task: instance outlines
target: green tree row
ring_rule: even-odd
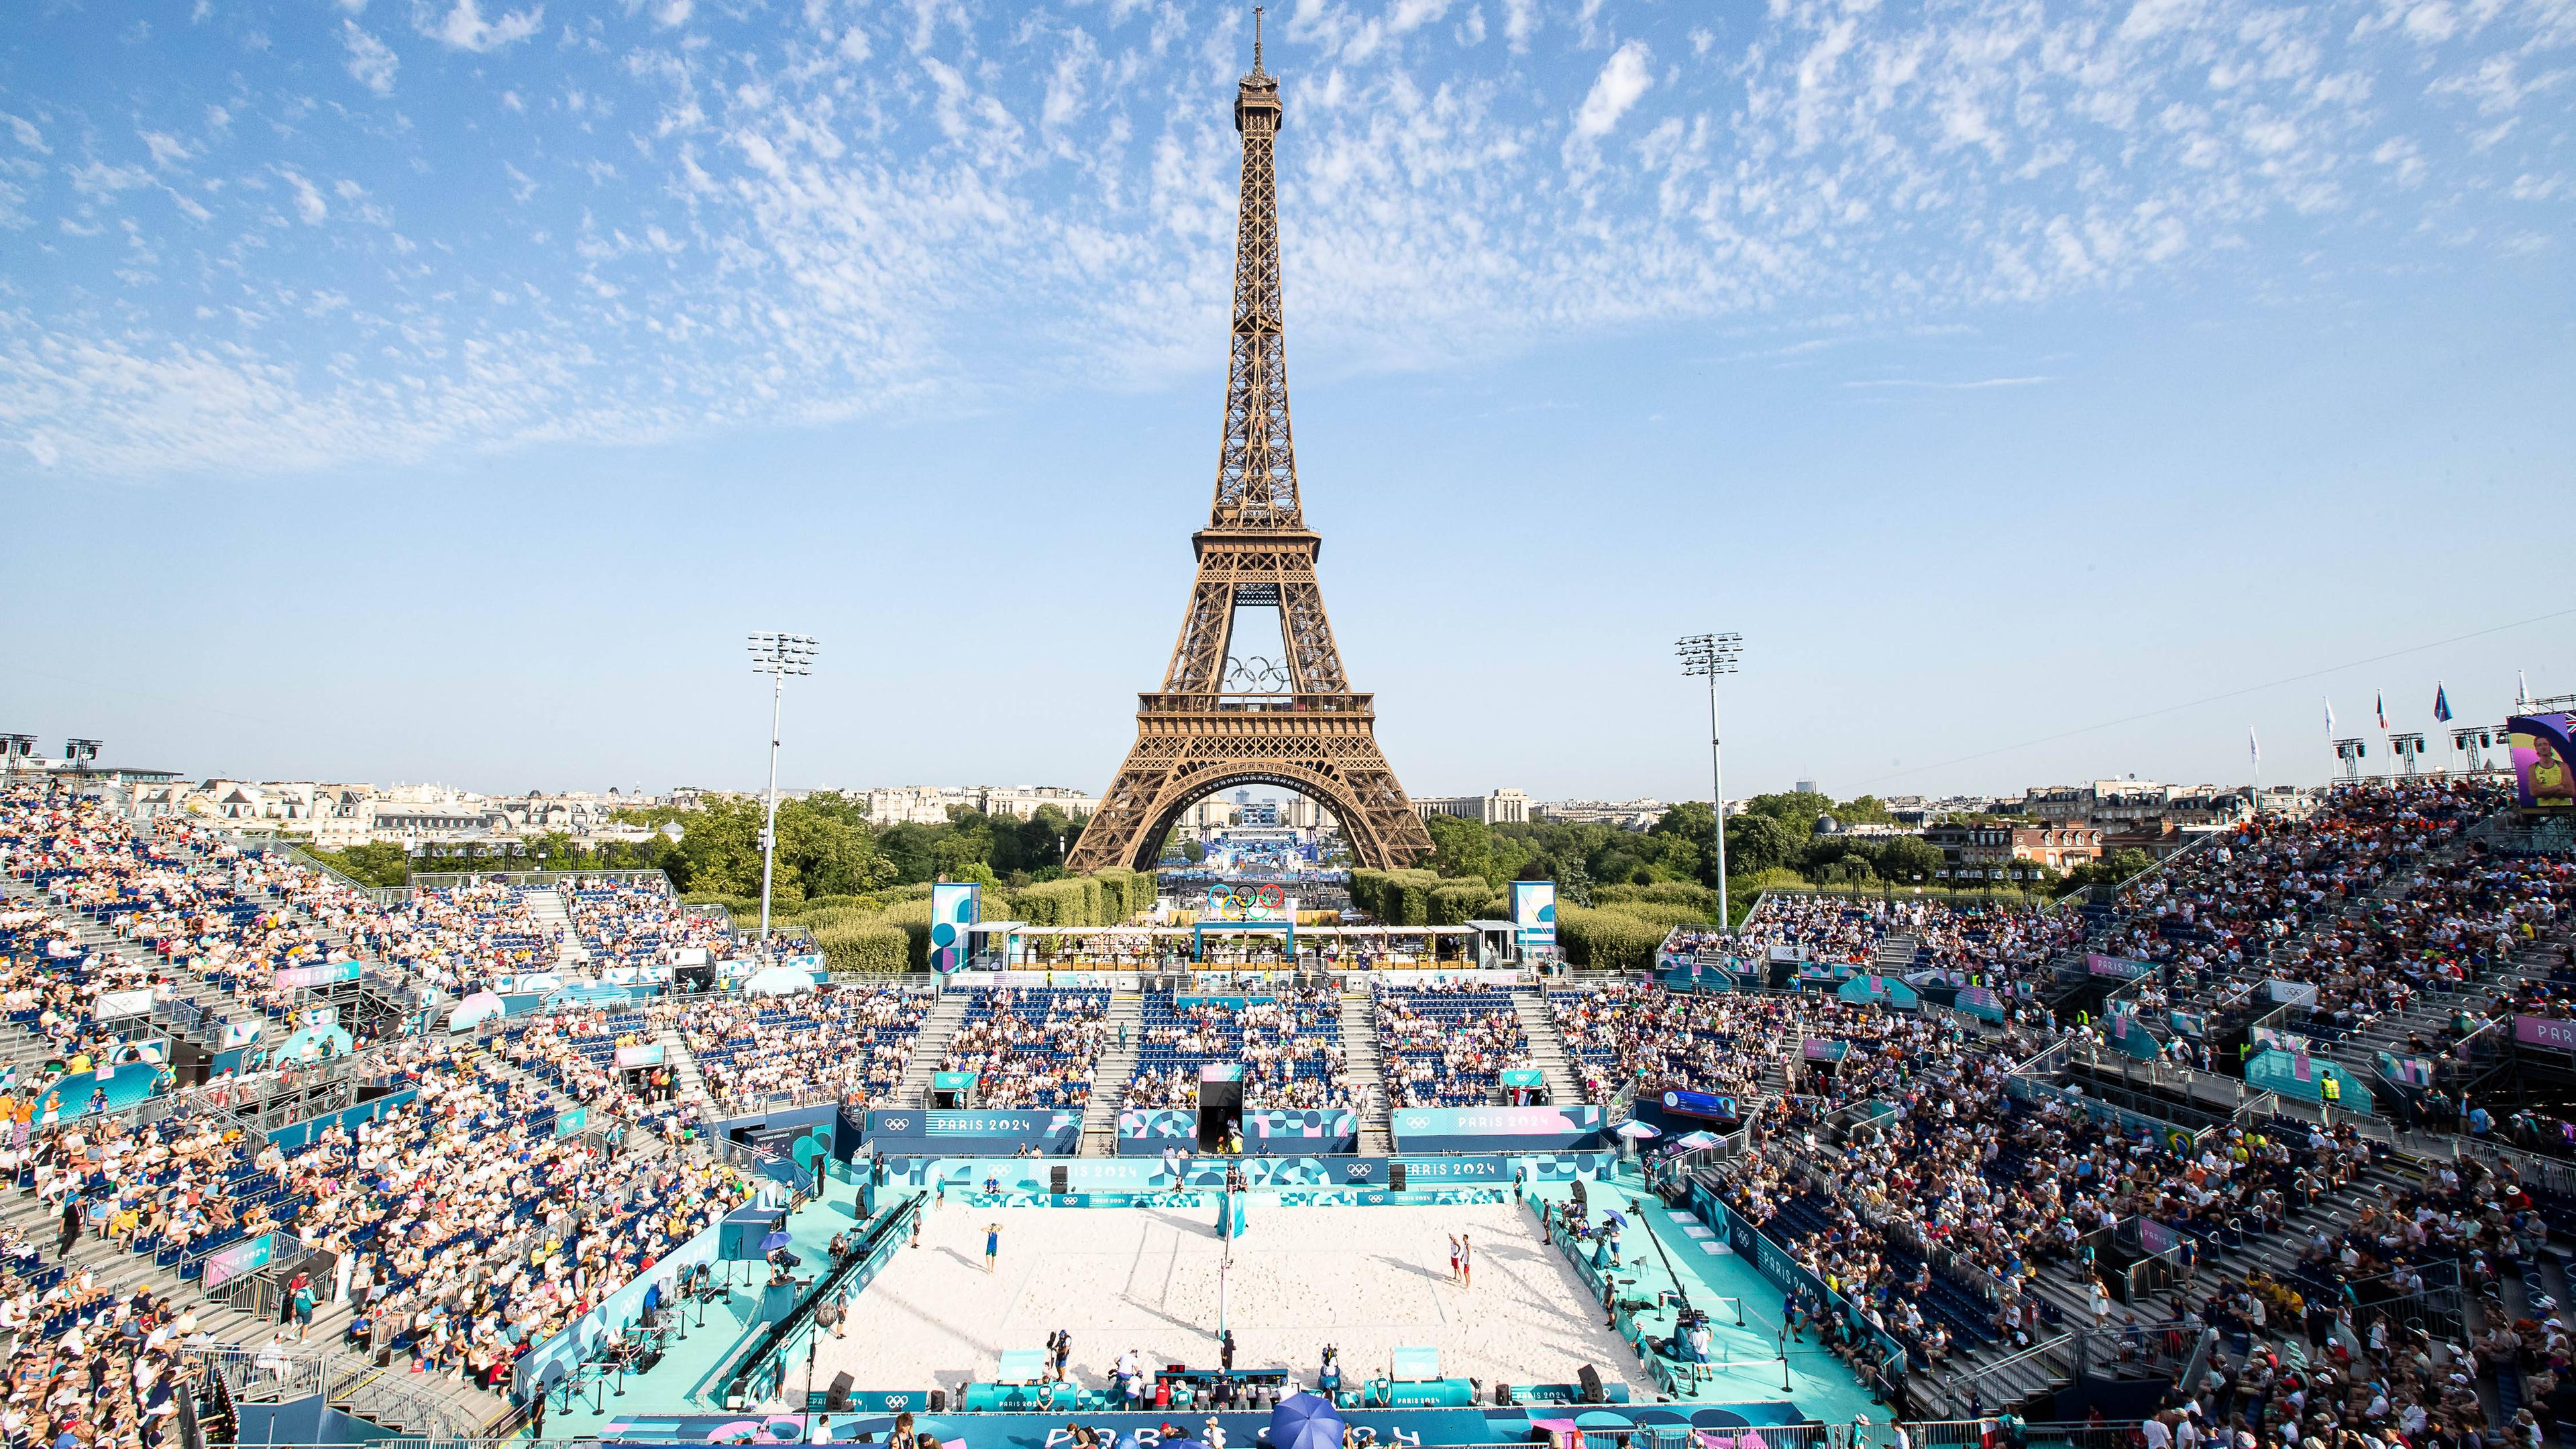
[[[867,818],[859,799],[836,792],[818,792],[779,803],[773,904],[791,908],[810,897],[861,894],[941,879],[984,881],[989,887],[1022,886],[1061,877],[1065,854],[1079,837],[1083,822],[1048,804],[1027,820],[958,809],[946,824],[878,826]],[[483,857],[407,857],[399,845],[377,844],[315,854],[355,878],[379,886],[403,886],[414,872],[521,870],[662,870],[682,893],[757,899],[763,870],[759,842],[765,803],[754,796],[707,797],[697,808],[649,807],[618,812],[619,822],[654,829],[643,841],[583,843],[559,833],[530,837],[521,854],[502,860]],[[660,827],[678,824],[682,838],[672,842]]]

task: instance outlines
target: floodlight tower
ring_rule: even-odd
[[[764,828],[762,832],[763,870],[759,948],[765,954],[769,935],[774,859],[780,714],[785,676],[810,676],[812,662],[819,648],[818,641],[809,636],[771,632],[748,635],[754,671],[773,676],[773,719],[769,749],[768,782]]]
[[[73,737],[66,741],[64,758],[67,766],[76,767],[96,761],[102,742],[94,739]]]
[[[1742,635],[1729,632],[1687,636],[1677,641],[1677,652],[1687,677],[1707,677],[1709,691],[1713,788],[1713,831],[1720,914],[1720,934],[1731,935],[1724,836],[1724,805],[1717,688],[1718,675],[1737,673],[1742,650]]]
[[[2358,779],[2360,760],[2366,756],[2366,743],[2360,737],[2336,739],[2332,742],[2336,757],[2344,766],[2344,779],[2349,782]]]

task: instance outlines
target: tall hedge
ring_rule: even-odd
[[[919,971],[928,970],[928,949],[931,921],[931,904],[926,898],[916,901],[905,901],[889,907],[878,919],[877,924],[902,930],[908,938],[906,957],[909,970]]]
[[[877,922],[862,922],[815,927],[815,938],[824,955],[828,969],[838,972],[897,974],[904,972],[911,963],[912,945],[910,934],[904,927]]]
[[[1429,892],[1429,918],[1426,924],[1441,925],[1460,925],[1479,917],[1479,913],[1491,896],[1491,888],[1481,878],[1470,878],[1442,884]]]
[[[1700,911],[1705,919],[1714,920],[1717,908],[1717,894],[1714,889],[1687,881],[1665,881],[1644,885],[1624,884],[1595,887],[1590,894],[1596,906],[1630,903],[1650,903],[1691,907]]]
[[[1714,918],[1714,899],[1707,910],[1657,901],[1636,901],[1602,904],[1596,899],[1596,908],[1601,911],[1621,914],[1653,924],[1663,931],[1677,926],[1710,924]]]
[[[1559,902],[1557,924],[1559,942],[1572,964],[1598,970],[1651,970],[1656,951],[1667,933],[1666,927],[1615,908],[1586,908]]]
[[[1153,876],[1120,867],[1102,869],[1095,877],[1101,885],[1104,924],[1117,924],[1150,910],[1154,903],[1155,885]]]

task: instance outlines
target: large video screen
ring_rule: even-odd
[[[2559,713],[2512,717],[2507,721],[2518,803],[2525,808],[2576,809],[2576,746],[2571,746],[2571,734],[2576,734],[2576,714]]]

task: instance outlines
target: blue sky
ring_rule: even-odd
[[[2256,726],[2269,780],[2322,778],[2324,693],[2352,727],[2384,689],[2396,724],[2424,728],[2437,679],[2466,718],[2501,716],[2520,667],[2543,692],[2576,690],[2565,514],[2576,487],[2568,250],[2576,0],[1701,5],[1298,1],[1273,14],[1290,355],[1302,476],[1342,648],[1416,793],[1706,794],[1702,697],[1669,663],[1674,635],[1731,626],[1752,642],[1728,696],[1731,791],[1814,777],[1836,792],[1995,789],[2109,773],[2241,781]],[[1105,782],[1167,657],[1213,472],[1237,156],[1227,108],[1251,38],[1248,6],[423,1],[16,6],[0,49],[0,728],[106,737],[114,755],[187,769],[534,788],[756,780],[767,700],[739,647],[759,627],[821,635],[824,666],[789,702],[792,783]]]

